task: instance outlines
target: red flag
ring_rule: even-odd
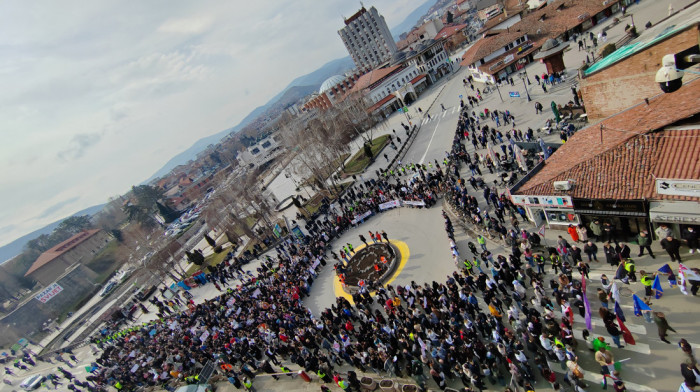
[[[630,331],[620,319],[621,318],[617,317],[617,321],[620,327],[621,332],[622,332],[625,343],[631,345],[635,345],[636,343],[634,338]]]

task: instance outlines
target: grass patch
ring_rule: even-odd
[[[360,149],[348,162],[345,166],[344,172],[346,175],[350,175],[360,173],[371,163],[371,159],[364,154],[364,149]],[[372,140],[371,144],[372,156],[373,160],[379,153],[389,142],[388,135],[383,135]]]
[[[121,266],[117,259],[116,254],[119,247],[118,241],[112,241],[90,261],[84,264],[89,268],[96,272],[98,275],[97,282],[102,283]]]

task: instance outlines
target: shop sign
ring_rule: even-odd
[[[596,214],[613,215],[636,216],[646,216],[643,201],[616,200],[612,199],[601,200],[575,199],[574,202],[574,207],[576,212],[582,214]]]
[[[512,202],[517,205],[528,206],[558,207],[563,208],[573,208],[572,198],[568,196],[534,196],[512,195],[511,198]]]
[[[668,195],[683,196],[700,197],[700,180],[681,180],[657,178],[656,181],[656,192],[659,194]]]
[[[691,224],[695,225],[700,224],[700,215],[673,214],[667,213],[658,213],[650,212],[650,219],[655,222],[671,223],[686,224]]]

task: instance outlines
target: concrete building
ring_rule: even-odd
[[[572,35],[582,33],[618,12],[621,7],[620,0],[607,0],[602,2],[597,0],[555,0],[543,7],[522,16],[520,20],[508,18],[498,22],[487,31],[484,37],[472,45],[464,55],[461,65],[468,66],[474,78],[478,81],[492,83],[520,70],[533,60],[533,53],[540,49],[547,40],[556,38],[561,42],[567,42]],[[500,30],[492,28],[502,23],[505,28]],[[504,16],[513,14],[504,11]],[[518,4],[511,5],[517,10]],[[487,0],[482,4],[491,4]]]
[[[694,79],[673,93],[656,95],[600,122],[578,131],[549,158],[541,162],[525,177],[510,190],[511,200],[526,209],[530,218],[538,225],[546,224],[549,228],[564,230],[571,224],[588,226],[592,221],[609,222],[615,229],[617,240],[628,241],[643,229],[653,231],[657,223],[670,224],[677,235],[689,225],[700,225],[700,121],[700,79]]]
[[[272,135],[261,140],[240,153],[237,158],[242,166],[248,166],[252,168],[261,166],[269,162],[278,156],[283,153],[283,148],[280,135]]]
[[[96,294],[101,288],[97,283],[98,275],[91,269],[81,264],[77,263],[60,272],[46,288],[34,294],[23,301],[11,312],[0,319],[0,326],[3,332],[0,336],[0,346],[8,346],[21,338],[31,338],[35,333],[39,332],[48,320],[54,320],[77,304]]]
[[[426,74],[421,73],[415,64],[402,64],[373,70],[361,76],[356,83],[351,92],[359,94],[369,101],[370,106],[367,111],[387,116],[404,105],[409,104],[417,99],[419,93],[427,87]]]
[[[683,61],[683,57],[692,53],[699,53],[698,43],[700,39],[700,4],[696,4],[694,7],[646,30],[636,39],[619,48],[614,52],[580,73],[580,89],[589,119],[593,121],[601,120],[660,92],[659,85],[653,78],[660,67],[663,56],[670,54],[676,55],[676,68],[686,69],[693,65]],[[687,73],[686,79],[695,77]],[[678,18],[684,18],[687,22],[679,21]]]
[[[94,229],[81,232],[58,244],[41,254],[24,275],[35,280],[43,286],[47,286],[53,282],[68,269],[75,264],[88,262],[101,250],[108,244],[111,238],[107,233],[99,229]]]
[[[359,71],[355,70],[346,74],[345,76],[335,75],[330,77],[322,83],[318,93],[312,95],[308,98],[303,106],[303,111],[308,111],[313,109],[326,110],[345,99],[347,95],[361,75]]]
[[[431,39],[418,44],[406,51],[395,53],[390,62],[390,66],[403,65],[409,67],[413,66],[417,67],[419,72],[428,75],[430,85],[453,70],[448,60],[449,56],[444,47],[445,40],[435,40]]]
[[[345,19],[345,27],[338,31],[338,33],[352,58],[357,68],[361,70],[367,70],[380,66],[391,58],[392,54],[397,51],[397,47],[386,23],[383,16],[380,15],[375,7],[372,7],[368,10],[363,7],[360,10],[349,18]]]

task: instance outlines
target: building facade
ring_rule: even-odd
[[[397,52],[397,47],[386,23],[383,16],[380,15],[375,7],[371,7],[368,11],[364,6],[359,11],[349,18],[345,19],[345,26],[338,33],[358,69],[363,70],[371,69],[381,65],[390,59],[393,53]]]
[[[272,135],[261,140],[240,153],[237,158],[242,166],[248,166],[252,168],[261,166],[269,162],[283,153],[283,147],[281,141],[281,136],[277,135]]]
[[[41,254],[24,275],[37,281],[41,286],[46,286],[52,283],[68,269],[75,264],[88,262],[101,250],[108,244],[111,239],[110,235],[102,230],[98,229],[94,229],[81,232],[58,244]]]
[[[699,228],[700,220],[700,125],[697,120],[700,113],[700,106],[686,104],[700,101],[700,78],[688,83],[672,94],[658,94],[598,123],[578,131],[550,157],[536,166],[523,180],[510,189],[511,200],[526,209],[530,219],[538,225],[546,225],[550,228],[564,230],[570,225],[582,225],[587,228],[596,220],[602,224],[609,223],[613,228],[614,240],[631,241],[642,230],[654,231],[660,222],[670,226],[678,236],[690,225]]]

